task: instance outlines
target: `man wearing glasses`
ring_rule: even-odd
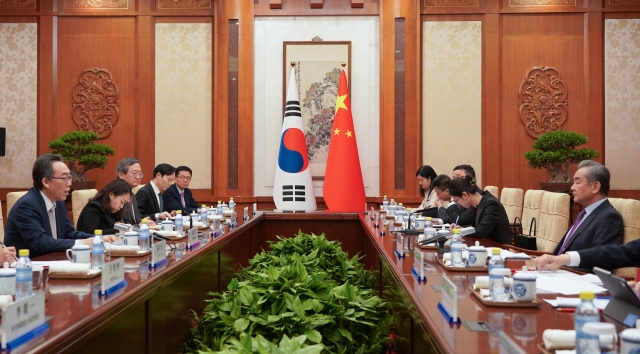
[[[180,210],[184,213],[188,213],[197,212],[200,206],[195,200],[189,187],[192,177],[192,170],[186,166],[180,166],[176,168],[175,175],[176,179],[175,184],[171,185],[163,194],[164,206],[164,211]]]
[[[8,217],[5,238],[5,244],[20,249],[29,249],[31,258],[57,251],[64,251],[72,247],[77,239],[82,239],[84,244],[92,246],[92,235],[75,230],[67,216],[67,210],[65,202],[69,193],[72,180],[69,168],[64,164],[62,155],[44,154],[36,159],[32,169],[33,187],[27,193],[17,201]],[[118,240],[113,236],[104,236],[104,241],[111,242]]]
[[[116,177],[125,180],[132,189],[138,186],[144,176],[141,169],[140,162],[137,158],[128,157],[121,160],[118,164],[116,170]],[[125,203],[123,217],[123,222],[132,225],[136,225],[140,223],[142,219],[138,209],[136,198],[132,195],[129,201]],[[155,225],[154,221],[150,221],[148,225]]]
[[[153,179],[146,185],[139,190],[136,195],[136,199],[140,215],[158,221],[175,215],[175,211],[170,212],[172,213],[165,212],[164,203],[162,194],[168,189],[175,179],[174,175],[175,169],[171,164],[161,163],[154,168],[153,175]]]

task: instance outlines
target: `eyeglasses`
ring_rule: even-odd
[[[193,178],[189,176],[179,176],[176,178],[184,181],[189,181]]]
[[[62,180],[66,183],[71,183],[73,178],[71,177],[73,176],[67,176],[63,177],[52,177],[53,179],[57,179]]]
[[[135,178],[143,178],[144,176],[145,175],[141,172],[139,173],[135,172],[132,172],[131,175]]]

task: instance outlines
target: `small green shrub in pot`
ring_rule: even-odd
[[[99,139],[97,134],[93,132],[77,131],[73,131],[65,134],[59,138],[51,141],[47,144],[53,153],[62,155],[69,167],[73,182],[83,182],[87,180],[85,174],[89,170],[97,168],[104,169],[108,161],[108,157],[116,153],[109,145],[93,143]]]

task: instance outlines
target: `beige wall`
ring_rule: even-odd
[[[638,163],[640,156],[640,19],[607,19],[605,23],[605,163],[611,173],[611,188],[625,190],[640,189],[640,167]]]
[[[451,175],[453,167],[460,164],[469,164],[473,166],[480,184],[482,175],[481,134],[481,111],[482,29],[480,21],[436,21],[438,22],[423,22],[423,163],[432,166],[437,173]]]
[[[3,188],[28,188],[32,186],[31,167],[36,157],[37,132],[35,128],[37,124],[37,23],[0,23],[0,127],[7,127],[6,157],[0,157],[0,179]]]
[[[156,86],[155,109],[155,163],[167,162],[175,166],[184,165],[188,166],[194,171],[190,189],[211,189],[211,163],[212,71],[212,25],[208,23],[157,23],[156,28],[156,73],[155,78]]]

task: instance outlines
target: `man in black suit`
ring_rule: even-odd
[[[148,217],[153,220],[157,221],[175,215],[175,210],[170,213],[164,211],[164,205],[162,193],[168,189],[175,179],[174,175],[175,171],[174,167],[165,163],[161,163],[155,167],[153,174],[155,175],[150,182],[139,190],[135,196],[139,212],[142,217]]]
[[[195,200],[189,187],[192,176],[192,170],[186,166],[178,166],[175,171],[175,176],[176,180],[174,184],[169,187],[163,194],[164,206],[164,211],[180,210],[184,213],[189,214],[194,211],[197,212],[200,205]]]
[[[438,197],[438,199],[434,202],[437,208],[438,218],[442,219],[444,223],[455,223],[461,213],[461,207],[454,203],[449,193],[449,187],[452,179],[448,176],[443,174],[436,177],[433,182],[433,187]],[[444,201],[449,202],[448,207],[445,208],[443,204]]]
[[[463,225],[467,226],[473,224],[475,215],[475,208],[465,208],[457,204],[459,211],[456,216],[458,220],[458,225]],[[476,180],[476,176],[475,171],[472,166],[468,165],[459,165],[454,167],[451,179],[468,176],[475,180]],[[455,219],[450,221],[455,224],[456,220]],[[478,184],[477,187],[481,188]],[[459,220],[457,217],[459,214]]]
[[[118,164],[116,170],[116,176],[118,179],[122,179],[126,181],[132,189],[138,186],[144,176],[140,165],[140,161],[136,158],[128,157],[121,160]],[[123,217],[123,223],[134,225],[140,223],[142,219],[138,209],[136,198],[132,195],[129,201],[125,203]],[[156,224],[151,221],[150,225]]]
[[[30,257],[35,257],[57,251],[64,251],[72,247],[78,239],[82,239],[84,244],[91,246],[93,235],[75,230],[66,214],[66,206],[65,201],[69,193],[72,179],[69,168],[64,164],[62,155],[44,154],[36,159],[32,169],[33,187],[22,197],[14,205],[8,218],[5,237],[5,244],[20,249],[30,249]],[[113,242],[119,240],[114,236],[104,236],[104,241]]]
[[[574,182],[572,189],[574,200],[584,208],[577,217],[574,223],[561,240],[553,252],[554,256],[545,255],[535,260],[539,269],[551,269],[566,265],[586,270],[591,270],[596,265],[609,269],[618,268],[620,264],[625,264],[631,262],[640,255],[640,242],[631,242],[626,245],[620,245],[624,235],[624,228],[621,215],[612,207],[607,198],[609,188],[610,174],[607,168],[597,162],[586,160],[580,163],[574,177]]]

